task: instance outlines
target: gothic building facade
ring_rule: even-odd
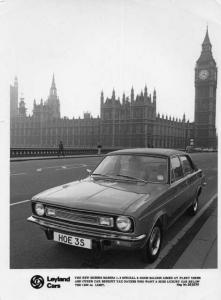
[[[77,146],[81,147],[83,146],[87,146],[91,147],[97,144],[100,136],[100,118],[92,118],[89,113],[85,113],[83,118],[74,119],[62,118],[60,116],[60,101],[58,97],[55,83],[54,74],[53,77],[49,95],[46,101],[41,100],[38,105],[34,99],[33,108],[33,114],[28,116],[27,117],[25,104],[23,98],[20,99],[17,114],[12,114],[12,107],[13,103],[18,103],[18,90],[17,78],[15,79],[14,86],[9,87],[13,92],[13,97],[11,97],[11,120],[10,124],[11,142],[10,141],[11,147],[56,147],[61,139],[64,145],[72,147]]]
[[[42,99],[38,105],[34,99],[32,116],[27,116],[24,98],[21,98],[18,107],[17,115],[11,115],[11,147],[56,147],[61,139],[66,147],[95,147],[100,144],[105,147],[167,147],[182,148],[186,146],[192,131],[192,123],[186,122],[184,114],[182,120],[162,115],[157,114],[156,109],[156,91],[153,92],[153,96],[147,92],[147,87],[145,86],[144,91],[135,97],[133,87],[128,98],[124,93],[122,99],[116,97],[114,89],[111,97],[105,100],[103,92],[101,93],[100,104],[100,117],[94,118],[88,113],[84,113],[84,117],[76,119],[60,118],[60,104],[56,88],[54,76],[53,77],[48,99],[44,102]],[[18,94],[17,78],[14,84],[11,88],[16,90],[15,99]],[[17,102],[11,97],[11,103]]]
[[[209,41],[208,29],[202,47],[202,52],[196,64],[195,73],[195,123],[191,123],[186,120],[185,113],[180,120],[170,116],[160,115],[156,110],[157,96],[156,89],[153,94],[149,93],[146,86],[143,91],[135,96],[134,89],[131,89],[130,95],[123,94],[122,98],[117,97],[114,90],[111,97],[105,99],[102,91],[100,101],[100,116],[93,118],[89,113],[85,113],[83,118],[74,119],[61,118],[60,113],[60,101],[58,97],[57,92],[54,75],[53,77],[49,95],[46,101],[41,100],[38,105],[34,99],[33,108],[33,112],[31,116],[27,116],[25,104],[23,97],[18,104],[18,81],[16,77],[14,85],[10,87],[11,117],[11,147],[56,147],[61,139],[65,147],[96,147],[99,143],[104,147],[148,147],[185,148],[190,144],[190,140],[194,141],[194,144],[199,147],[216,147],[215,113],[216,111],[216,83],[217,73],[216,64],[212,56],[210,39]]]
[[[191,130],[192,126],[188,121],[187,123],[184,114],[182,120],[169,117],[164,115],[160,116],[156,111],[156,92],[154,89],[153,96],[148,93],[146,85],[143,91],[135,97],[133,87],[131,90],[130,97],[126,97],[124,93],[121,101],[115,96],[115,92],[113,89],[112,97],[104,100],[103,91],[101,94],[101,110],[100,114],[101,134],[101,141],[103,145],[126,147],[161,147],[184,148],[188,144],[188,140],[192,133]]]

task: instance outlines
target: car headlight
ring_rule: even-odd
[[[126,232],[130,230],[131,229],[131,225],[132,225],[131,221],[128,217],[124,216],[121,216],[117,218],[116,223],[118,229],[124,232]]]
[[[45,214],[45,210],[44,205],[40,203],[36,203],[34,207],[35,209],[36,214],[39,216],[43,216]]]
[[[113,218],[111,217],[99,217],[99,224],[103,226],[112,227],[113,227],[114,221],[113,223]]]

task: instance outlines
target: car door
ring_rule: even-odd
[[[186,193],[185,204],[187,208],[192,202],[194,198],[196,192],[197,186],[198,178],[195,174],[195,170],[191,160],[189,156],[185,155],[181,155],[180,157],[181,163],[183,170],[184,175],[186,184]]]

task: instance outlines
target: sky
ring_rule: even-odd
[[[194,68],[201,51],[201,47],[208,25],[213,54],[219,69],[221,62],[221,0],[111,0],[28,0],[0,0],[0,33],[1,39],[0,56],[1,66],[0,70],[1,94],[1,101],[9,104],[9,87],[17,75],[19,86],[19,97],[23,95],[28,110],[28,114],[32,114],[33,99],[40,103],[40,99],[46,100],[49,94],[53,72],[61,105],[61,116],[74,117],[82,117],[84,112],[88,111],[95,117],[100,114],[100,93],[102,89],[105,97],[110,97],[114,88],[117,96],[121,98],[124,91],[128,96],[133,85],[136,94],[140,93],[146,84],[150,94],[155,87],[157,94],[157,112],[180,118],[185,114],[190,121],[194,121]],[[217,104],[219,110],[220,86],[220,78],[218,70]]]

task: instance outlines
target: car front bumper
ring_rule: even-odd
[[[36,216],[31,216],[26,220],[38,225],[45,231],[46,235],[49,240],[53,240],[53,234],[55,230],[62,233],[77,235],[79,237],[90,239],[92,240],[92,248],[98,248],[102,249],[109,248],[118,248],[118,247],[135,249],[143,247],[146,241],[146,233],[138,236],[126,235],[119,233],[106,232],[97,230],[96,231],[89,228],[83,228],[78,226],[66,224],[62,222],[59,222],[50,220],[46,220],[39,218],[34,217]]]

